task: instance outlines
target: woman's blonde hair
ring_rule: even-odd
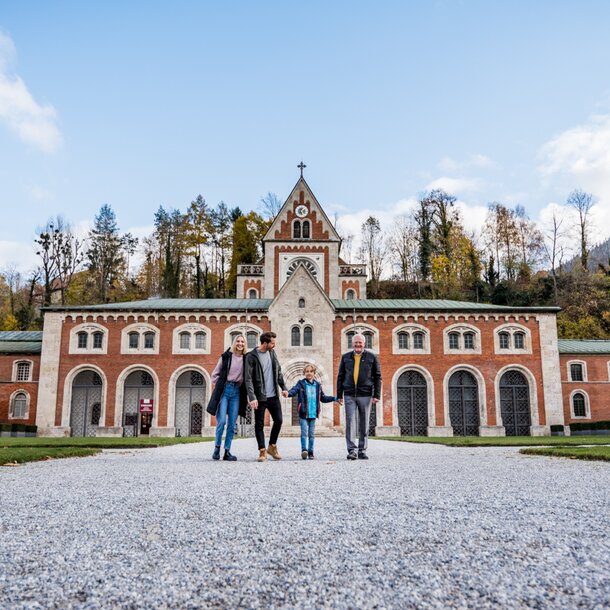
[[[313,370],[314,374],[317,372],[317,367],[313,364],[308,364],[304,366],[303,373],[304,375],[306,371],[311,368]]]
[[[242,353],[244,356],[247,352],[247,341],[245,336],[241,334],[238,335],[234,336],[232,343],[230,348],[232,353],[238,353],[238,350],[236,349],[236,345],[235,345],[238,338],[242,338],[244,341],[244,347]]]

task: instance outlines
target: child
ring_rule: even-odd
[[[313,364],[309,364],[305,366],[303,373],[305,377],[299,381],[288,391],[288,397],[298,396],[298,411],[301,429],[301,445],[302,449],[301,456],[303,460],[310,459],[314,459],[314,438],[316,418],[320,415],[320,402],[326,403],[335,401],[336,397],[332,396],[328,396],[323,393],[320,383],[314,379],[316,368]]]

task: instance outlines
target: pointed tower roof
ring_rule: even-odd
[[[302,164],[298,166],[301,170],[301,174],[294,187],[263,238],[264,241],[279,240],[286,240],[280,236],[285,233],[284,228],[287,223],[291,223],[294,216],[294,210],[297,205],[302,204],[308,204],[309,210],[308,216],[313,219],[314,223],[321,223],[323,236],[322,238],[314,238],[312,232],[312,241],[341,241],[340,237],[333,225],[302,175],[302,171],[305,166]]]

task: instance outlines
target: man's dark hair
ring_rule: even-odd
[[[277,337],[276,333],[275,333],[271,331],[268,331],[260,335],[260,342],[261,344],[266,343],[268,343],[273,339]]]

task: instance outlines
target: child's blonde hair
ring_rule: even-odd
[[[303,370],[303,374],[305,374],[308,369],[312,369],[314,374],[317,372],[317,367],[313,364],[306,364]]]

